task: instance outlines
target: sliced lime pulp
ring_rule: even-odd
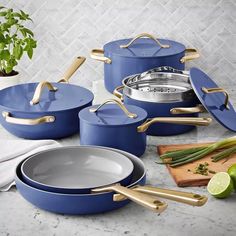
[[[207,189],[209,193],[213,196],[217,198],[226,198],[232,193],[234,189],[233,182],[229,174],[225,172],[219,172],[212,177],[208,184]]]

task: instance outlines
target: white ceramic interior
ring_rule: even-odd
[[[131,175],[134,167],[132,161],[124,155],[111,150],[95,148],[85,147],[76,148],[70,147],[65,147],[59,151],[55,150],[50,150],[46,153],[40,153],[30,157],[24,161],[21,167],[22,174],[31,181],[43,185],[51,187],[59,188],[76,189],[95,188],[119,182]]]

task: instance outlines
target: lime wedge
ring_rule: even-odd
[[[225,172],[219,172],[212,177],[207,186],[207,189],[209,193],[213,196],[217,198],[226,198],[232,193],[234,189],[233,182],[229,174]]]
[[[234,164],[230,166],[227,172],[230,176],[233,182],[234,186],[234,190],[236,190],[236,164]]]

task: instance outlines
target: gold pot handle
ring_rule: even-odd
[[[8,112],[4,111],[3,110],[2,115],[7,123],[23,125],[36,125],[44,123],[53,123],[55,121],[55,117],[53,116],[45,116],[37,118],[30,119],[28,118],[20,118],[12,117],[12,115]]]
[[[230,109],[229,104],[229,95],[227,91],[225,89],[221,88],[208,88],[202,87],[202,91],[207,94],[216,93],[223,93],[225,96],[225,100],[224,104],[226,108],[227,109],[229,110]]]
[[[92,192],[101,192],[114,191],[117,193],[121,194],[127,198],[137,203],[138,204],[143,206],[155,212],[160,213],[164,211],[167,207],[167,204],[153,197],[146,194],[141,193],[128,188],[124,187],[120,185],[113,185],[111,186],[94,189],[93,188]]]
[[[164,189],[151,186],[135,186],[135,187],[131,189],[135,190],[135,191],[151,195],[166,199],[172,200],[178,202],[186,204],[193,206],[202,206],[206,203],[208,199],[206,196],[193,193],[180,191],[174,190]],[[112,198],[116,201],[122,201],[126,199],[127,198],[123,195],[119,194],[115,194]]]
[[[107,99],[107,100],[96,108],[90,108],[90,112],[94,112],[94,113],[98,111],[101,107],[108,103],[114,103],[118,105],[129,118],[136,118],[137,116],[136,114],[129,112],[125,106],[119,101],[115,99]]]
[[[145,132],[149,127],[151,125],[155,123],[167,123],[185,125],[203,126],[207,126],[211,123],[212,119],[210,118],[202,118],[184,117],[158,117],[156,118],[148,119],[141,125],[137,127],[137,131],[140,132]]]
[[[116,87],[114,91],[113,90],[113,95],[114,95],[122,101],[123,101],[123,94],[120,92],[119,91],[124,89],[124,85],[122,85],[117,87]]]
[[[204,106],[200,104],[194,107],[176,107],[171,109],[170,112],[172,114],[186,114],[201,113],[206,112],[206,110]]]
[[[85,62],[86,58],[84,57],[77,57],[66,71],[62,77],[58,82],[63,82],[68,83],[70,78],[71,78],[71,77],[80,66]]]
[[[47,87],[50,90],[48,91],[56,92],[57,90],[57,88],[55,87],[50,83],[46,81],[41,81],[37,86],[34,93],[32,100],[30,102],[31,105],[34,105],[39,103],[43,88]]]
[[[120,48],[127,48],[133,44],[137,39],[142,38],[149,38],[153,40],[162,48],[168,48],[171,46],[169,45],[161,44],[159,40],[154,37],[153,35],[146,33],[142,33],[138,35],[132,39],[129,43],[124,45],[120,45]]]
[[[90,57],[93,59],[104,62],[104,63],[111,64],[112,62],[113,61],[109,58],[104,56],[104,50],[102,49],[93,49],[90,53]]]
[[[185,49],[185,53],[188,55],[183,56],[180,60],[181,63],[186,63],[184,62],[190,61],[194,59],[196,59],[200,57],[200,55],[197,49],[190,48],[186,48],[188,49]]]

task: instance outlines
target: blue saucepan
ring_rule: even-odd
[[[105,45],[103,49],[93,49],[91,52],[91,57],[96,60],[104,62],[104,77],[105,85],[106,89],[112,93],[114,89],[122,84],[122,80],[126,77],[133,74],[141,73],[144,71],[160,66],[170,66],[182,70],[185,68],[185,62],[200,57],[196,49],[188,49],[182,44],[178,42],[170,40],[164,39],[157,39],[153,36],[144,32],[143,34],[138,35],[133,39],[123,39],[110,42]]]
[[[93,95],[89,90],[82,87],[65,83],[51,83],[44,81],[37,83],[31,83],[21,84],[0,90],[0,122],[3,127],[11,133],[19,137],[29,139],[54,139],[61,138],[72,135],[79,132],[79,127],[78,112],[82,109],[92,104]],[[85,58],[79,57],[66,72],[61,82],[68,82],[68,80],[76,70],[85,60]]]
[[[159,123],[168,123],[169,125],[168,129],[172,129],[171,125],[174,124],[197,125],[202,126],[210,124],[211,118],[178,117],[157,117],[149,119],[146,111],[138,106],[130,105],[124,106],[120,101],[113,99],[109,99],[99,106],[97,105],[86,108],[80,111],[79,115],[80,123],[80,141],[81,145],[92,145],[110,147],[126,151],[140,157],[145,152],[146,146],[146,132],[150,126],[156,123],[158,128]],[[116,104],[106,104],[110,102],[114,103]]]

